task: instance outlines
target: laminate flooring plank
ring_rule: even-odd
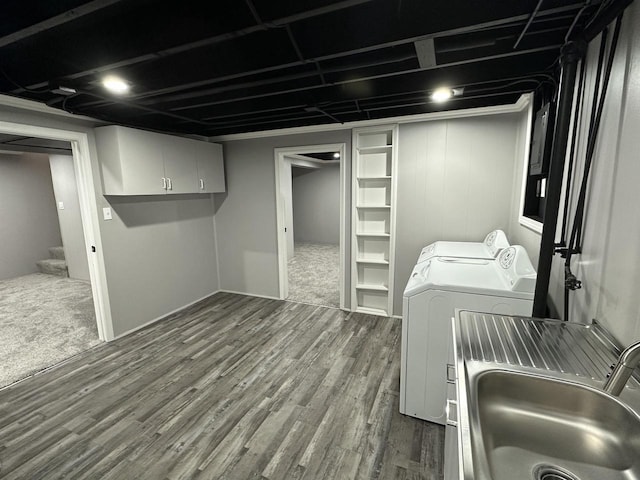
[[[409,478],[433,480],[442,478],[443,427],[400,415],[398,409],[401,326],[397,319],[343,312],[337,309],[224,293],[219,293],[125,337],[97,347],[33,377],[0,390],[0,479],[17,479],[192,480],[201,479],[263,480],[330,479],[390,479]]]

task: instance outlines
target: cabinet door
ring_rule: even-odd
[[[133,129],[117,127],[118,148],[122,170],[123,194],[129,195],[165,194],[163,186],[164,169],[161,139],[160,135]]]
[[[222,145],[202,142],[199,149],[197,160],[197,166],[199,186],[200,193],[217,193],[225,191],[224,166],[223,162]]]
[[[164,174],[167,179],[167,194],[198,193],[198,179],[197,175],[195,150],[194,146],[197,142],[177,137],[167,137],[163,138]]]

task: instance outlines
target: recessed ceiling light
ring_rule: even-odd
[[[333,155],[333,156],[335,159],[339,159],[340,158],[340,154],[339,152],[335,152]]]
[[[448,100],[452,97],[452,93],[451,89],[447,88],[439,88],[432,92],[431,99],[436,102],[443,102]]]
[[[129,91],[129,85],[123,80],[117,77],[113,76],[109,76],[104,79],[102,83],[105,88],[114,93],[119,94],[123,94]]]

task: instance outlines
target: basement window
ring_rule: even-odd
[[[524,182],[524,191],[521,215],[521,223],[541,233],[546,201],[547,184],[555,119],[555,105],[550,101],[544,102],[537,98],[534,102],[534,114],[528,162],[525,166],[527,172]]]

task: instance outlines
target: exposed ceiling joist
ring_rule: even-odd
[[[513,103],[521,92],[535,91],[551,99],[557,87],[559,47],[569,38],[584,36],[611,16],[610,5],[623,5],[630,0],[492,0],[492,9],[481,8],[469,0],[307,0],[298,3],[287,0],[192,0],[171,5],[153,0],[57,0],[56,4],[30,0],[9,3],[0,23],[0,67],[0,92],[42,102],[53,107],[110,122],[158,131],[199,135],[214,135],[372,119]],[[464,94],[445,104],[435,104],[429,97],[434,87],[465,87]],[[123,95],[110,94],[102,83],[104,73],[121,76],[131,90]],[[83,13],[69,20],[67,12]]]
[[[200,48],[231,40],[267,29],[281,27],[302,20],[312,18],[372,1],[373,0],[344,0],[328,6],[322,7],[274,20],[267,25],[263,23],[231,32],[222,34],[158,51],[123,60],[110,64],[97,66],[91,69],[65,75],[66,79],[77,80],[83,77],[113,71],[155,59],[164,58]],[[31,89],[41,88],[47,85],[46,81],[27,86]]]
[[[50,29],[57,27],[71,21],[73,21],[119,2],[123,0],[93,0],[93,1],[66,11],[55,16],[10,34],[3,36],[0,40],[0,48],[4,47]]]

